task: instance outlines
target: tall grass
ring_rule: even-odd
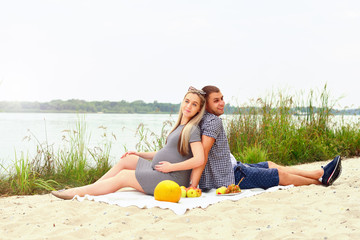
[[[53,189],[52,186],[57,184],[56,182],[50,179],[44,180],[46,179],[39,178],[39,174],[34,170],[28,158],[22,153],[19,159],[15,154],[15,159],[13,167],[13,171],[11,172],[6,169],[1,165],[1,167],[7,171],[9,178],[2,177],[0,180],[1,185],[0,190],[0,194],[29,194],[35,191],[48,191]]]
[[[58,181],[64,185],[82,185],[91,183],[97,180],[111,168],[110,157],[110,151],[112,143],[111,139],[107,139],[106,127],[99,127],[104,129],[103,139],[99,146],[93,147],[89,147],[90,137],[87,130],[85,119],[79,119],[76,124],[76,129],[64,131],[65,135],[63,141],[67,143],[54,155],[57,156],[55,170],[53,174]],[[113,135],[114,138],[117,137]]]
[[[164,147],[167,137],[169,133],[170,129],[174,123],[173,121],[168,120],[163,122],[163,125],[159,135],[148,128],[145,128],[144,124],[140,124],[137,129],[135,135],[137,138],[138,136],[138,142],[135,147],[138,152],[152,152],[157,151]]]
[[[16,155],[12,168],[1,166],[8,174],[0,178],[1,185],[0,190],[0,195],[25,194],[41,193],[68,186],[70,187],[88,184],[97,180],[111,168],[109,157],[111,146],[111,141],[106,136],[106,132],[104,132],[104,138],[98,147],[89,147],[90,136],[87,135],[86,123],[84,119],[79,119],[76,123],[75,129],[64,131],[63,144],[56,152],[53,146],[48,144],[48,142],[40,143],[37,138],[33,135],[37,143],[37,151],[35,157],[31,160],[22,153],[19,159]]]
[[[297,102],[292,96],[284,96],[281,92],[276,96],[272,95],[265,99],[258,99],[255,103],[239,108],[237,114],[227,123],[227,132],[231,151],[238,160],[250,163],[257,162],[260,160],[270,160],[281,164],[290,165],[329,159],[338,154],[345,156],[350,156],[359,155],[360,147],[360,122],[354,123],[340,123],[334,120],[334,115],[333,108],[336,102],[330,100],[326,85],[318,96],[313,90],[304,101],[301,97]]]

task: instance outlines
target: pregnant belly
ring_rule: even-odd
[[[164,148],[157,152],[153,159],[151,167],[154,169],[155,165],[157,165],[160,163],[158,162],[166,161],[172,163],[177,163],[183,161],[183,158],[178,152],[176,148],[175,151],[172,149],[166,149]]]

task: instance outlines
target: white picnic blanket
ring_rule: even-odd
[[[183,214],[188,210],[195,208],[205,208],[212,204],[225,200],[229,200],[236,201],[242,198],[249,197],[260,194],[266,192],[271,192],[279,190],[287,189],[293,187],[293,184],[288,186],[278,186],[270,188],[266,190],[262,189],[251,189],[243,190],[238,194],[230,196],[220,195],[216,195],[215,191],[217,190],[213,189],[206,193],[202,193],[202,197],[192,198],[182,198],[178,203],[174,203],[154,200],[154,197],[131,189],[126,191],[121,191],[105,195],[95,196],[90,195],[86,195],[83,197],[76,196],[73,198],[81,202],[85,200],[89,200],[98,202],[102,202],[123,207],[134,206],[141,208],[149,208],[158,207],[162,209],[170,209],[175,213],[179,215]]]

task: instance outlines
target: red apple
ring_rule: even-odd
[[[203,194],[202,193],[201,189],[197,188],[196,189],[197,196],[195,197],[199,197]]]

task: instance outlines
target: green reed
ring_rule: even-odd
[[[227,132],[231,151],[238,160],[253,163],[264,159],[287,165],[324,160],[329,159],[338,154],[345,156],[350,156],[359,155],[360,147],[360,123],[351,123],[337,122],[334,120],[333,109],[336,101],[331,101],[326,86],[318,95],[312,90],[304,101],[301,95],[297,102],[293,96],[285,95],[280,92],[276,95],[272,95],[264,99],[259,99],[248,106],[241,107],[233,118],[228,121],[227,128]]]
[[[106,128],[104,128],[104,133],[102,141],[98,146],[93,148],[89,147],[90,138],[87,133],[86,123],[84,119],[80,119],[76,122],[75,129],[64,131],[63,144],[56,152],[53,146],[48,144],[48,142],[40,143],[34,134],[30,135],[37,141],[37,149],[36,154],[31,160],[22,153],[20,158],[16,157],[12,167],[0,166],[8,174],[5,176],[0,176],[1,185],[0,190],[0,195],[25,194],[43,193],[57,188],[78,186],[91,183],[97,180],[111,168],[109,157],[111,146],[111,141],[107,137]]]
[[[87,173],[87,165],[88,157],[87,150],[86,146],[89,140],[86,130],[86,126],[85,121],[81,120],[76,123],[76,129],[66,131],[68,139],[66,139],[68,144],[65,145],[64,148],[59,151],[59,158],[57,162],[58,168],[56,169],[60,175],[66,179],[70,179],[81,182],[85,181]]]
[[[169,120],[163,122],[163,125],[159,135],[148,128],[145,128],[144,124],[139,124],[138,128],[137,128],[135,136],[138,137],[138,142],[135,147],[136,147],[136,151],[141,152],[152,152],[160,150],[164,146],[171,127],[173,126],[174,122]]]
[[[57,157],[55,171],[54,175],[55,175],[59,182],[63,183],[63,185],[82,185],[91,183],[97,180],[111,168],[110,157],[110,153],[112,142],[112,140],[107,137],[106,127],[100,126],[104,131],[101,142],[95,147],[89,147],[90,138],[86,124],[85,119],[79,119],[76,124],[76,128],[72,130],[68,130],[64,131],[65,135],[63,136],[63,140],[65,143],[56,155]],[[116,138],[116,137],[113,133],[111,137]]]
[[[50,179],[46,180],[42,179],[43,178],[38,178],[39,174],[34,170],[28,158],[22,153],[20,158],[17,157],[15,153],[15,159],[13,169],[9,171],[1,165],[1,167],[7,171],[9,178],[2,177],[0,180],[1,184],[0,191],[1,194],[29,194],[35,191],[42,191],[46,190],[48,191],[53,189],[52,186],[57,184],[56,182]]]

